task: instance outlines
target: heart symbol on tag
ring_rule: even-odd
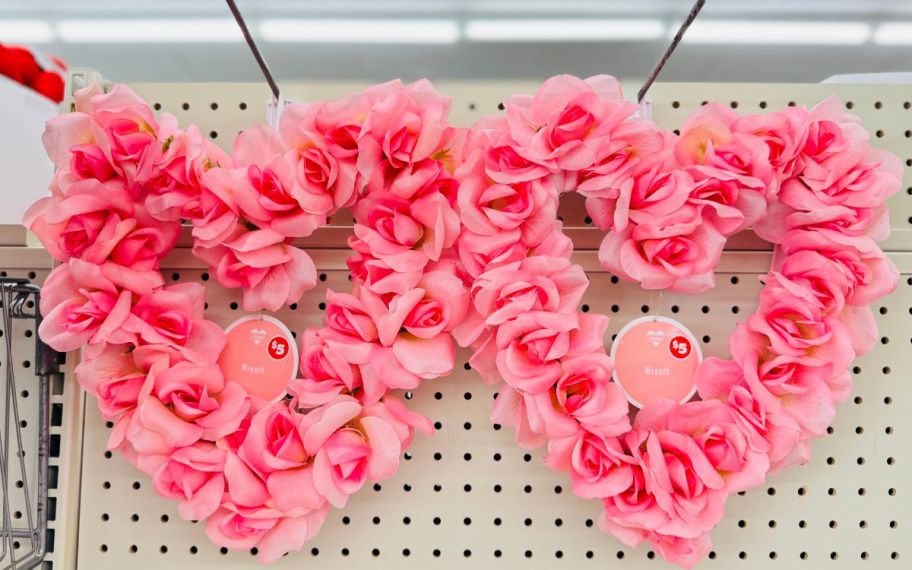
[[[266,334],[266,331],[262,329],[254,329],[250,331],[250,339],[255,345],[259,345],[265,338]]]
[[[651,330],[646,333],[648,338],[650,342],[654,347],[658,347],[665,335],[664,331],[658,330]]]

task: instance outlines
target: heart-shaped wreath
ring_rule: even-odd
[[[278,133],[260,125],[240,134],[230,157],[202,137],[194,126],[180,131],[171,115],[159,116],[123,85],[104,95],[97,87],[78,93],[74,111],[51,121],[44,140],[57,169],[50,196],[34,206],[25,221],[60,264],[45,281],[41,338],[60,351],[84,349],[76,376],[114,425],[110,445],[152,478],[158,494],[181,501],[182,517],[207,520],[207,534],[220,546],[245,549],[257,546],[264,562],[300,547],[320,529],[329,505],[340,507],[366,482],[392,476],[416,428],[430,431],[429,423],[387,392],[447,374],[453,368],[453,336],[476,349],[471,361],[487,381],[506,381],[495,403],[494,420],[515,427],[522,447],[548,446],[548,465],[569,472],[575,494],[604,502],[601,526],[631,545],[648,538],[663,557],[689,567],[709,551],[708,531],[720,520],[726,495],[760,484],[767,473],[807,459],[809,439],[822,433],[850,389],[847,364],[870,347],[876,334],[868,303],[892,290],[898,273],[874,242],[887,233],[885,199],[899,188],[899,159],[869,148],[865,131],[832,100],[815,107],[743,118],[720,106],[707,106],[688,121],[679,137],[660,130],[623,99],[613,77],[548,79],[535,96],[510,98],[505,118],[483,118],[468,133],[446,124],[449,102],[423,81],[406,86],[394,81],[337,101],[294,105],[285,110]],[[750,225],[776,248],[758,310],[731,338],[732,362],[710,358],[698,369],[699,402],[654,402],[632,416],[603,348],[607,317],[576,311],[588,282],[582,269],[569,261],[572,246],[556,217],[559,194],[575,190],[585,195],[590,215],[607,234],[598,257],[608,269],[645,286],[695,292],[709,288],[726,236]],[[325,326],[303,334],[300,373],[280,402],[264,402],[222,375],[215,364],[224,343],[224,330],[203,318],[203,290],[198,284],[163,285],[158,263],[177,242],[182,219],[193,225],[194,254],[209,263],[220,285],[242,289],[245,310],[275,309],[297,300],[317,279],[312,261],[292,240],[309,235],[342,206],[355,212],[351,294],[328,293]]]

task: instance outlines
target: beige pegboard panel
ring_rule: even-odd
[[[440,425],[433,437],[418,436],[395,478],[361,491],[343,511],[332,510],[322,533],[302,550],[281,560],[275,568],[604,568],[655,569],[668,567],[646,548],[629,549],[594,527],[599,504],[574,498],[566,478],[542,466],[543,451],[525,452],[514,446],[511,430],[492,427],[488,419],[495,389],[482,383],[461,354],[451,377],[424,383],[409,404]],[[888,245],[903,274],[899,291],[874,307],[883,338],[873,351],[855,364],[855,398],[840,407],[830,435],[815,443],[812,463],[770,478],[766,485],[729,501],[727,514],[713,534],[715,551],[700,569],[911,568],[912,456],[912,419],[907,411],[912,395],[907,376],[912,366],[912,258],[910,177],[905,186],[891,204],[894,235]],[[64,431],[64,452],[84,449],[81,458],[68,458],[60,478],[72,487],[66,514],[79,519],[58,538],[59,550],[69,556],[63,567],[89,570],[243,568],[256,564],[251,553],[224,552],[207,541],[201,525],[179,520],[174,503],[155,497],[149,480],[122,460],[104,453],[108,430],[89,399],[83,424],[80,399],[72,398],[65,409],[65,423],[84,429]],[[589,310],[610,315],[612,335],[628,320],[648,311],[676,317],[692,328],[708,355],[726,355],[726,339],[736,323],[754,308],[760,286],[757,277],[769,267],[767,248],[749,235],[733,237],[718,269],[716,290],[695,297],[643,291],[600,270],[593,252],[600,237],[589,221],[580,201],[570,196],[560,212],[579,250],[576,256],[593,281],[585,301]],[[770,111],[790,103],[810,105],[835,92],[861,116],[876,145],[893,150],[907,161],[912,154],[912,142],[906,135],[912,116],[901,88],[876,86],[661,84],[652,89],[654,117],[665,128],[674,129],[705,100],[735,105],[740,113]],[[138,84],[136,90],[160,110],[174,113],[183,124],[193,123],[227,149],[238,131],[265,119],[268,91],[259,84]],[[277,314],[296,332],[320,322],[326,288],[346,291],[350,287],[341,246],[349,232],[351,216],[341,215],[307,242],[324,279],[298,303]],[[534,91],[533,82],[438,82],[438,90],[453,96],[453,123],[466,126],[482,115],[500,112],[497,105],[512,93]],[[239,295],[203,279],[205,268],[182,249],[167,258],[163,272],[169,281],[201,280],[208,288],[208,316],[224,325],[241,316]],[[316,100],[343,95],[364,85],[312,83],[284,85],[284,93],[290,100]],[[48,267],[47,259],[33,249],[23,256],[14,248],[0,248],[0,267],[13,258],[18,267]]]

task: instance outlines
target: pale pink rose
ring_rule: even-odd
[[[499,266],[519,261],[526,257],[529,248],[522,243],[520,230],[498,232],[492,235],[482,235],[463,229],[458,242],[457,247],[461,262],[470,276],[476,278],[485,272]]]
[[[349,294],[337,293],[331,290],[327,290],[326,322],[328,327],[350,336],[358,338],[365,342],[371,342],[377,339],[377,324],[367,310],[362,302],[355,296]]]
[[[633,459],[625,453],[617,439],[581,427],[576,434],[561,438],[549,440],[547,462],[552,468],[569,472],[573,491],[578,496],[585,498],[601,498],[613,496],[629,488],[633,481],[632,470],[625,468],[625,464],[633,463]]]
[[[630,227],[620,232],[609,232],[602,241],[599,251],[599,260],[606,269],[624,278],[638,282],[646,289],[667,289],[684,292],[700,292],[711,288],[715,282],[713,273],[725,242],[724,236],[710,223],[699,223],[700,217],[692,221],[656,231],[645,226]]]
[[[491,422],[514,429],[515,435],[515,441],[518,446],[524,449],[537,449],[548,443],[549,439],[545,434],[534,431],[529,424],[528,412],[524,395],[518,391],[506,385],[502,385],[499,389],[493,405],[490,418]]]
[[[803,299],[792,294],[788,290],[770,284],[760,293],[760,307],[747,321],[749,329],[762,335],[767,338],[772,352],[779,355],[808,356],[824,362],[831,362],[837,370],[845,368],[855,355],[853,349],[851,336],[844,323],[834,317],[822,315],[821,310],[810,305]]]
[[[633,185],[623,185],[617,199],[614,209],[614,219],[611,229],[615,231],[622,231],[630,224],[668,225],[670,216],[681,211],[694,189],[696,183],[686,170],[678,169],[663,172],[656,166],[633,177]]]
[[[722,104],[710,104],[702,107],[688,118],[675,145],[675,157],[682,166],[700,165],[724,172],[736,175],[745,187],[760,190],[767,195],[774,195],[778,190],[778,181],[770,162],[770,150],[763,138],[746,133],[733,131],[733,126],[738,117],[736,113]]]
[[[135,408],[147,376],[147,371],[138,366],[131,354],[131,347],[124,345],[110,345],[93,358],[85,358],[76,366],[75,373],[77,380],[86,392],[97,398],[99,408],[104,418],[110,420]]]
[[[195,246],[206,247],[216,247],[239,231],[241,223],[239,207],[234,192],[234,182],[231,177],[232,170],[228,168],[212,168],[202,173],[200,191],[183,205],[181,215],[193,223],[192,233]]]
[[[373,256],[370,246],[365,242],[351,235],[348,240],[349,247],[355,252],[346,262],[353,279],[361,286],[379,295],[396,294],[403,294],[413,288],[424,273],[424,267],[410,271],[395,270],[386,262]]]
[[[390,193],[396,196],[412,200],[431,195],[442,195],[451,206],[455,205],[459,184],[452,174],[455,169],[455,164],[449,159],[440,161],[430,158],[400,170],[390,181],[388,185],[380,190],[385,193]]]
[[[552,388],[545,392],[524,395],[529,425],[534,431],[545,434],[551,439],[576,436],[581,428],[604,436],[615,436],[630,430],[628,414],[629,410],[626,398],[617,384],[611,381],[613,364],[608,356],[598,352],[561,359],[561,375]]]
[[[310,408],[321,406],[341,394],[353,394],[363,388],[362,368],[370,362],[372,348],[371,344],[326,328],[309,328],[304,331],[301,343],[300,370],[302,378],[292,381],[288,391],[294,396],[296,406]]]
[[[524,244],[530,247],[540,244],[556,218],[558,194],[550,178],[507,184],[491,184],[482,171],[481,159],[476,157],[474,161],[464,164],[459,174],[460,186],[458,197],[459,214],[463,224],[470,232],[486,236],[492,236],[519,229]]]
[[[291,244],[286,237],[272,230],[265,229],[252,231],[238,230],[224,243],[211,249],[195,245],[192,252],[211,266],[219,283],[228,288],[243,288],[243,306],[246,311],[265,309],[276,311],[284,306],[295,302],[316,283],[316,269],[311,258],[307,253]]]
[[[393,475],[398,467],[403,441],[386,416],[374,414],[351,397],[340,396],[307,415],[305,441],[308,451],[314,454],[314,483],[316,488],[333,505],[340,508],[344,506],[349,496],[359,490],[368,479],[376,481],[383,480]],[[381,403],[373,405],[382,407]]]
[[[687,569],[691,569],[706,558],[712,547],[710,533],[705,532],[694,538],[684,538],[677,536],[651,532],[648,536],[651,548],[666,560]]]
[[[592,164],[580,170],[576,190],[588,199],[587,204],[592,200],[612,199],[617,198],[623,186],[631,182],[633,173],[643,168],[643,163],[655,161],[669,163],[669,157],[674,141],[673,135],[663,131],[650,121],[635,119],[628,119],[616,126],[611,132],[610,136],[601,141]]]
[[[688,435],[666,430],[655,432],[649,430],[635,429],[626,435],[622,441],[625,449],[634,459],[644,475],[640,481],[635,471],[632,485],[610,501],[605,500],[606,514],[620,524],[630,523],[650,531],[686,538],[695,538],[716,525],[722,516],[726,495],[725,480],[715,469],[696,441]],[[653,497],[658,513],[650,507],[654,504],[647,498],[641,498],[643,508],[628,514],[618,510],[621,505],[630,504],[630,493],[643,493],[639,486],[644,484],[646,492]],[[624,503],[617,499],[625,496]]]
[[[107,443],[107,450],[120,452],[124,458],[142,472],[151,477],[167,462],[174,448],[162,439],[158,433],[143,429],[139,421],[139,415],[136,409],[122,414],[116,418]]]
[[[837,368],[838,363],[805,357],[771,354],[763,337],[740,324],[730,341],[733,359],[743,371],[744,380],[754,397],[762,401],[763,405],[770,410],[788,412],[801,427],[803,434],[823,435],[835,415],[834,405],[847,399],[851,391],[851,383],[845,368]]]
[[[150,372],[148,390],[153,397],[165,404],[171,414],[188,425],[180,430],[200,431],[200,437],[210,441],[216,441],[229,434],[235,432],[251,407],[250,399],[243,387],[235,382],[225,382],[220,369],[210,364],[201,365],[188,362],[180,362],[168,368]],[[176,425],[168,419],[167,425]]]
[[[267,405],[259,410],[252,418],[243,442],[238,450],[238,456],[258,474],[264,477],[275,471],[295,469],[305,466],[312,461],[312,454],[305,449],[304,438],[304,428],[305,416],[291,409],[282,402]]]
[[[424,79],[405,86],[398,82],[393,82],[372,88],[367,94],[372,103],[359,135],[357,164],[358,170],[365,179],[370,189],[378,189],[386,186],[390,175],[401,169],[436,155],[445,154],[455,130],[446,123],[451,104],[450,99],[437,93],[429,81]]]
[[[634,114],[636,105],[623,99],[619,82],[611,76],[599,75],[584,80],[568,75],[560,75],[547,79],[533,96],[519,95],[510,97],[505,105],[511,135],[517,142],[517,152],[531,161],[548,166],[552,170],[580,170],[594,164],[600,145],[616,126]]]
[[[484,333],[486,326],[495,326],[531,310],[542,310],[556,312],[572,312],[576,310],[588,285],[588,280],[580,266],[573,265],[564,257],[532,256],[520,261],[494,268],[476,277],[472,286],[472,297],[473,305],[463,323],[454,333],[459,343],[465,346],[472,344]]]
[[[213,514],[218,508],[225,490],[225,481],[223,473],[225,462],[226,452],[207,442],[197,442],[196,444],[176,450],[154,476],[152,480],[155,491],[162,497],[179,500],[179,514],[186,520],[202,520]]]
[[[110,155],[110,149],[106,142],[106,138],[99,125],[85,112],[78,111],[60,114],[47,121],[42,137],[42,142],[48,156],[58,171],[69,171],[79,179],[87,179],[91,178],[104,181],[121,174],[117,169]]]
[[[323,140],[332,154],[338,157],[355,158],[358,153],[358,140],[364,119],[370,111],[370,99],[363,93],[357,93],[335,100],[311,103],[294,103],[286,106],[282,113],[279,129],[283,141],[291,148],[302,148],[315,139]]]
[[[236,456],[230,453],[226,457],[225,472],[227,491],[218,510],[208,518],[206,529],[207,536],[217,545],[240,550],[248,550],[254,546],[258,548],[260,561],[267,563],[277,560],[290,551],[299,549],[318,533],[327,515],[328,504],[313,490],[311,468],[277,472],[280,484],[268,485],[274,474],[265,483]],[[293,488],[299,495],[292,505],[285,505],[288,493]],[[290,507],[284,509],[279,504]]]
[[[150,170],[161,149],[162,143],[176,127],[176,120],[171,116],[166,114],[161,117],[161,124],[156,120],[152,108],[129,88],[122,84],[115,84],[111,91],[103,93],[96,89],[87,88],[77,93],[75,99],[75,112],[90,114],[93,124],[93,132],[97,142],[111,158],[124,176],[131,180],[140,179]]]
[[[203,318],[205,289],[197,283],[181,283],[157,289],[140,297],[134,305],[117,334],[112,336],[110,342],[129,342],[133,344],[160,344],[169,345],[189,360],[200,363],[211,363],[216,362],[226,341],[225,334],[221,327]]]
[[[93,178],[72,183],[65,192],[52,182],[52,196],[40,199],[27,210],[23,218],[23,224],[35,233],[46,250],[58,261],[62,262],[74,257],[97,263],[103,263],[114,248],[124,237],[137,228],[138,222],[135,217],[135,209],[132,198],[126,191],[122,180],[116,179],[103,183]]]
[[[767,144],[769,161],[780,177],[791,177],[801,165],[799,157],[808,137],[809,113],[806,109],[797,107],[788,107],[777,112],[771,113],[738,116],[731,124],[732,132],[749,134],[761,139]]]
[[[741,421],[735,410],[718,400],[697,401],[680,404],[671,400],[659,400],[642,409],[636,416],[634,427],[654,431],[666,430],[691,436],[713,467],[725,480],[725,492],[732,493],[743,491],[762,484],[770,464],[768,455],[769,445],[747,424]]]
[[[701,216],[725,235],[731,235],[761,220],[767,212],[767,201],[760,189],[745,187],[739,177],[735,174],[717,169],[695,166],[687,168],[694,180],[694,186],[688,201],[701,209]]]
[[[516,141],[512,139],[506,117],[487,116],[478,120],[469,131],[464,151],[468,157],[473,152],[480,153],[485,175],[500,184],[510,184],[535,180],[543,177],[549,174],[549,170],[544,166],[531,161],[519,154]]]
[[[857,116],[845,114],[843,105],[834,97],[829,97],[812,108],[808,116],[808,133],[803,147],[801,151],[803,163],[812,162],[820,164],[835,156],[848,152],[853,153],[868,146],[869,135],[860,122]]]
[[[232,155],[236,164],[242,167],[232,172],[235,196],[241,209],[248,218],[262,227],[269,227],[287,236],[300,237],[308,235],[317,227],[325,222],[326,216],[351,203],[354,197],[356,171],[353,159],[338,159],[326,149],[321,136],[317,133],[294,144],[289,144],[264,125],[258,125],[243,132],[236,140]],[[292,119],[283,114],[283,123]]]
[[[459,217],[444,196],[437,194],[430,194],[413,201],[387,194],[376,193],[361,200],[354,208],[356,221],[354,229],[357,241],[363,242],[372,256],[387,264],[392,270],[408,273],[422,270],[430,261],[437,261],[441,259],[445,250],[453,246],[460,231]]]
[[[165,221],[176,221],[193,218],[199,202],[203,173],[214,168],[231,168],[231,158],[219,147],[204,137],[195,125],[191,125],[186,130],[176,132],[164,142],[162,155],[157,159],[152,170],[147,178],[141,182],[143,190],[147,193],[144,203],[149,213],[157,219]]]
[[[811,305],[827,315],[838,315],[845,306],[846,298],[852,295],[855,283],[838,262],[833,261],[813,250],[801,250],[780,259],[777,271],[771,271],[765,279],[765,282],[788,290],[793,294],[804,299]]]
[[[852,292],[846,296],[846,303],[852,305],[867,305],[893,291],[897,285],[899,273],[892,261],[888,258],[872,239],[861,236],[847,236],[833,230],[818,230],[814,231],[791,231],[775,251],[773,269],[778,270],[785,260],[797,252],[806,250],[815,251],[837,264],[849,279],[852,284]]]
[[[56,267],[47,278],[43,287],[40,308],[43,318],[38,332],[42,339],[56,350],[63,352],[74,350],[88,344],[97,344],[110,341],[112,336],[130,320],[130,312],[134,297],[149,295],[153,289],[161,285],[161,275],[154,271],[137,271],[111,263],[97,265],[72,258],[68,263]]]
[[[794,417],[782,410],[781,403],[773,398],[765,397],[766,391],[760,384],[751,370],[757,370],[757,363],[748,365],[747,374],[740,363],[711,357],[703,361],[697,371],[696,378],[698,392],[704,400],[719,400],[727,404],[737,415],[738,420],[743,424],[747,434],[756,433],[769,445],[768,456],[773,470],[787,461],[799,444],[803,430]],[[759,449],[763,443],[755,440],[751,444]],[[742,342],[750,342],[749,338]],[[743,364],[749,364],[745,359]]]
[[[561,359],[589,353],[598,350],[604,350],[604,336],[608,321],[607,317],[586,313],[556,313],[541,311],[531,311],[499,326],[496,333],[496,368],[507,384],[525,393],[536,394],[548,390],[561,376]]]

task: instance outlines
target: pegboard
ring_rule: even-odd
[[[279,561],[274,568],[509,568],[671,568],[646,548],[629,549],[595,527],[599,504],[573,497],[566,477],[542,466],[543,450],[528,452],[515,447],[511,430],[492,426],[488,419],[496,387],[486,386],[466,364],[468,354],[460,353],[452,376],[424,383],[411,396],[410,406],[435,421],[439,431],[432,437],[418,435],[395,477],[354,495],[345,510],[332,510],[322,532],[302,550]],[[871,353],[854,363],[855,395],[840,407],[829,435],[815,442],[812,462],[769,479],[766,485],[729,500],[726,516],[713,532],[714,552],[699,568],[909,568],[912,555],[908,540],[912,508],[912,420],[909,413],[912,326],[912,180],[907,170],[905,187],[891,202],[892,238],[886,245],[903,274],[900,290],[873,307],[883,337]],[[104,450],[108,429],[89,398],[81,431],[72,433],[72,449],[82,448],[82,458],[67,463],[66,480],[79,484],[78,535],[72,526],[60,542],[81,570],[245,568],[255,565],[252,553],[223,551],[209,542],[201,525],[180,520],[175,503],[156,497],[146,476]],[[630,319],[649,312],[673,316],[692,328],[706,355],[727,355],[727,338],[737,322],[754,309],[760,285],[757,276],[769,268],[769,247],[749,234],[732,237],[718,269],[716,289],[696,297],[644,291],[601,270],[594,255],[600,236],[587,217],[580,201],[569,196],[560,211],[592,284],[584,300],[589,310],[611,316],[611,335]],[[664,84],[653,87],[654,117],[664,127],[674,129],[704,100],[722,101],[746,113],[777,109],[791,102],[808,105],[835,92],[862,117],[876,144],[912,161],[912,111],[901,86]],[[258,84],[157,84],[133,86],[151,103],[176,115],[183,124],[193,123],[227,149],[238,131],[264,119],[267,90]],[[321,275],[316,287],[277,315],[296,333],[321,321],[326,288],[348,292],[347,250],[339,248],[350,231],[350,217],[340,216],[306,241]],[[496,109],[508,94],[535,90],[532,83],[438,83],[438,90],[453,96],[453,122],[464,125]],[[163,273],[168,282],[195,280],[207,285],[208,317],[225,326],[242,314],[238,292],[220,289],[185,248],[166,258]],[[355,84],[305,84],[284,86],[289,100],[311,100],[337,96],[363,87]],[[49,267],[39,251],[16,257],[17,267]],[[64,412],[80,421],[84,410],[75,404]],[[12,248],[0,251],[0,267],[14,256]]]

